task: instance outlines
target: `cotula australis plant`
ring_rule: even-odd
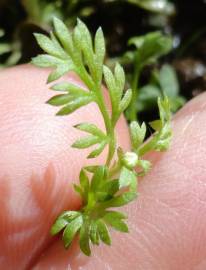
[[[152,137],[145,142],[147,127],[144,121],[141,125],[136,121],[132,121],[129,126],[131,142],[131,150],[125,153],[118,143],[114,132],[117,121],[129,105],[133,94],[131,88],[124,92],[125,82],[125,72],[118,62],[112,72],[104,63],[105,53],[105,42],[103,33],[101,28],[98,29],[93,40],[89,31],[84,23],[79,20],[71,33],[60,19],[53,18],[54,30],[49,37],[42,34],[35,34],[38,44],[46,52],[32,59],[33,64],[42,67],[54,67],[48,78],[48,82],[52,82],[58,79],[68,72],[74,71],[86,86],[87,90],[66,81],[55,84],[51,88],[60,93],[49,99],[48,104],[61,107],[56,115],[68,115],[81,107],[93,102],[97,104],[104,120],[105,132],[92,123],[79,123],[74,127],[88,134],[88,135],[74,142],[72,147],[80,149],[96,146],[87,157],[93,159],[100,155],[107,145],[108,150],[107,157],[104,164],[96,164],[82,168],[79,177],[79,185],[74,185],[74,189],[80,194],[83,203],[80,211],[64,211],[55,221],[51,229],[51,234],[55,235],[63,232],[64,247],[68,248],[76,235],[78,235],[80,248],[88,257],[91,253],[90,244],[99,245],[100,241],[108,245],[112,244],[108,228],[110,227],[121,232],[128,232],[128,227],[125,221],[127,217],[124,213],[115,210],[119,207],[128,204],[137,198],[137,188],[138,178],[146,174],[151,167],[151,163],[144,159],[144,155],[150,151],[165,151],[169,146],[172,135],[170,121],[171,117],[169,102],[167,96],[158,99],[159,119],[149,124],[155,132]],[[107,110],[102,87],[104,81],[109,93],[111,107],[111,113]]]

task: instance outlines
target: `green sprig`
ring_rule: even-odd
[[[127,111],[126,114],[128,120],[133,121],[137,119],[137,112],[142,109],[139,105],[143,105],[145,101],[141,99],[141,92],[143,93],[142,95],[147,97],[146,102],[148,106],[149,101],[149,97],[153,97],[157,98],[160,94],[158,90],[150,87],[149,91],[147,91],[148,87],[147,85],[145,89],[139,89],[139,82],[140,76],[145,67],[152,64],[156,63],[159,58],[166,54],[170,52],[172,48],[172,39],[169,35],[165,35],[158,31],[154,32],[148,33],[146,35],[134,37],[129,40],[128,45],[135,47],[135,50],[127,52],[125,56],[133,66],[134,69],[130,84],[133,92],[132,99]]]
[[[108,245],[112,244],[108,227],[124,233],[128,232],[128,228],[125,222],[126,216],[115,209],[128,204],[137,197],[137,178],[145,174],[151,168],[150,161],[144,160],[143,155],[151,150],[162,151],[167,149],[171,138],[170,115],[169,103],[167,97],[158,100],[160,119],[150,124],[156,132],[150,140],[144,142],[147,129],[145,122],[140,125],[134,120],[130,125],[130,135],[132,148],[130,152],[125,152],[117,143],[115,132],[115,126],[122,113],[126,110],[130,103],[132,96],[132,89],[125,90],[125,74],[123,68],[117,63],[113,71],[104,65],[105,49],[105,43],[102,29],[98,29],[93,40],[85,24],[79,20],[73,32],[69,31],[62,21],[54,17],[54,30],[49,37],[41,34],[35,34],[38,44],[47,53],[37,56],[32,60],[33,64],[42,67],[50,67],[54,69],[48,77],[48,83],[57,80],[69,71],[74,71],[84,83],[88,89],[63,81],[52,86],[51,89],[60,93],[51,98],[47,103],[61,108],[56,115],[67,115],[92,102],[96,103],[103,117],[105,126],[104,131],[94,124],[88,123],[78,123],[75,128],[89,135],[81,138],[73,143],[72,147],[83,149],[92,146],[96,147],[87,157],[94,158],[101,154],[105,147],[109,146],[105,164],[86,167],[81,169],[79,177],[79,185],[74,185],[74,189],[81,197],[83,205],[79,211],[65,211],[57,218],[51,229],[51,234],[55,235],[63,231],[63,240],[65,248],[69,247],[76,235],[79,239],[79,246],[83,253],[89,256],[91,252],[90,245],[99,245],[100,241]],[[102,89],[103,80],[106,84],[112,108],[111,113],[108,112]]]

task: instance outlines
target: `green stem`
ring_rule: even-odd
[[[133,80],[132,81],[132,99],[128,109],[128,116],[130,121],[134,121],[137,120],[137,109],[136,104],[138,97],[138,88],[139,80],[141,69],[139,64],[135,64]]]
[[[106,164],[109,167],[115,152],[116,148],[116,140],[115,136],[114,127],[112,124],[109,114],[107,110],[103,96],[101,87],[97,87],[96,92],[97,99],[97,103],[102,114],[104,121],[107,134],[107,135],[109,139],[109,147]]]
[[[81,70],[81,72],[78,72],[78,73],[80,77],[85,83],[88,88],[93,92],[96,94],[96,101],[103,117],[106,130],[108,138],[109,138],[109,148],[106,163],[107,166],[109,167],[113,157],[115,153],[116,147],[116,141],[114,129],[115,126],[112,122],[106,106],[105,103],[102,91],[101,84],[101,83],[94,84],[94,83],[88,75],[88,74],[84,66],[80,63],[79,64],[79,70]]]
[[[114,128],[112,128],[110,135],[109,151],[108,152],[107,162],[106,163],[109,168],[109,166],[115,153],[116,147],[116,140],[114,130]]]
[[[81,63],[78,63],[75,65],[79,67],[76,70],[76,71],[80,78],[86,85],[90,91],[93,91],[95,87],[95,86],[91,78],[88,74],[85,68]]]
[[[32,22],[34,22],[38,24],[40,23],[40,24],[42,23],[41,18],[42,20],[41,15],[42,7],[40,1],[36,0],[22,0],[22,5],[23,5],[25,10],[28,15],[28,16]]]

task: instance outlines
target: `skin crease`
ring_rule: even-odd
[[[76,270],[123,270],[127,269],[142,270],[206,270],[206,264],[206,165],[205,161],[206,155],[206,95],[202,95],[191,101],[174,117],[173,126],[174,134],[170,150],[165,153],[152,153],[148,157],[154,164],[152,171],[139,183],[139,199],[123,209],[128,213],[130,233],[126,234],[112,232],[112,247],[103,246],[92,248],[92,257],[88,258],[80,253],[76,241],[69,250],[65,251],[59,238],[50,238],[49,233],[50,227],[55,218],[62,210],[79,208],[80,201],[73,191],[71,183],[78,180],[78,174],[81,167],[89,162],[85,159],[89,151],[76,150],[69,147],[76,138],[85,135],[72,128],[76,124],[82,122],[91,122],[96,123],[103,128],[103,123],[96,106],[92,104],[67,117],[55,117],[56,108],[44,103],[55,93],[44,84],[49,71],[25,65],[5,70],[0,72],[0,200],[1,204],[0,219],[0,269],[33,270],[67,269]],[[129,146],[127,129],[125,122],[122,118],[117,127],[120,143],[126,150]],[[66,79],[77,83],[77,79],[73,74]],[[96,162],[103,162],[105,153]]]

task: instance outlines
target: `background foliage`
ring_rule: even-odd
[[[74,27],[77,17],[81,18],[88,26],[91,32],[95,32],[98,26],[102,26],[106,38],[107,52],[107,64],[112,67],[116,58],[123,64],[126,70],[127,80],[128,84],[137,90],[139,100],[138,104],[134,103],[133,108],[136,106],[139,113],[139,119],[153,120],[157,116],[156,99],[164,90],[170,98],[173,111],[175,111],[184,104],[185,99],[189,99],[198,94],[206,89],[206,28],[205,23],[206,5],[204,0],[175,0],[173,1],[161,0],[55,0],[51,1],[45,0],[0,0],[0,67],[3,68],[14,65],[29,62],[31,58],[41,52],[32,33],[37,32],[48,33],[51,29],[51,22],[54,15],[62,19],[71,30]],[[155,31],[161,31],[162,35],[170,36],[172,40],[171,48],[157,57],[155,61],[146,64],[139,75],[137,84],[135,77],[137,73],[135,67],[143,61],[137,63],[135,56],[138,52],[134,42],[131,41],[131,38],[147,34]],[[131,114],[127,113],[128,119],[132,119]],[[176,77],[176,71],[178,76],[178,81]]]

